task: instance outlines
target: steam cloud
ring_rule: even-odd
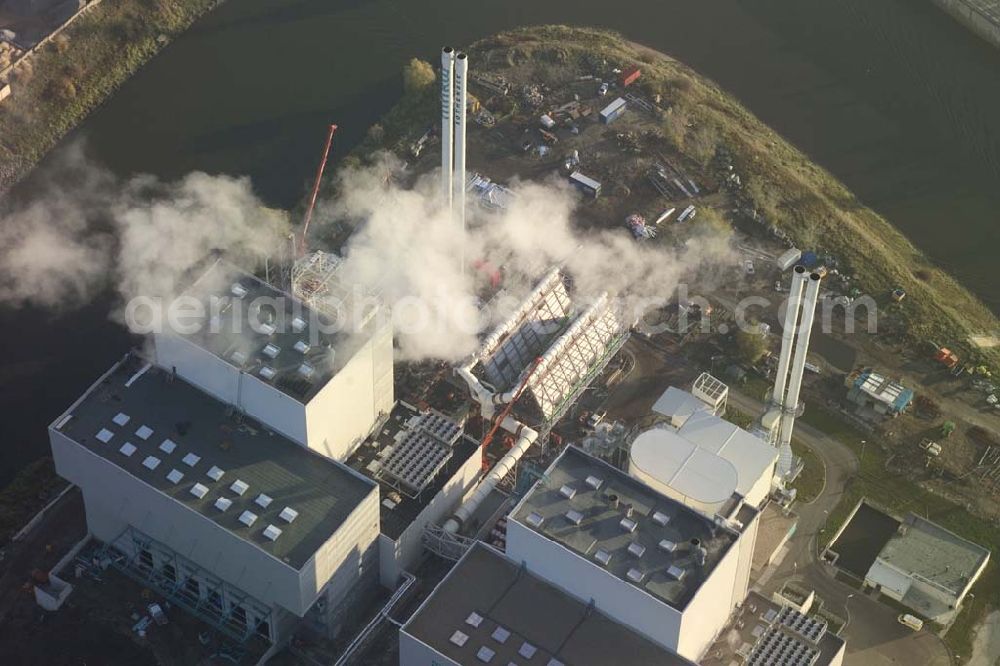
[[[26,206],[0,212],[0,304],[11,306],[32,304],[61,309],[81,304],[105,288],[114,288],[124,300],[139,296],[168,299],[174,296],[178,278],[211,249],[220,249],[253,263],[275,249],[282,236],[282,216],[264,208],[251,191],[249,179],[192,173],[174,183],[165,183],[149,176],[138,176],[122,182],[87,160],[79,143],[67,149],[42,187],[43,195]]]
[[[573,278],[578,302],[596,298],[603,292],[620,299],[626,312],[638,315],[643,305],[668,299],[682,280],[704,275],[706,267],[737,263],[726,236],[704,234],[671,251],[660,243],[637,243],[623,226],[612,230],[582,231],[572,224],[578,196],[562,183],[514,183],[517,198],[505,212],[498,214],[479,211],[470,198],[468,231],[463,234],[440,206],[440,174],[421,178],[412,189],[395,186],[385,177],[400,168],[394,157],[384,155],[373,167],[348,169],[339,173],[340,198],[331,205],[336,215],[364,221],[345,247],[344,275],[367,284],[378,284],[393,309],[397,324],[408,315],[407,303],[421,303],[431,318],[417,326],[396,326],[396,336],[403,358],[437,358],[456,361],[476,350],[476,331],[497,324],[507,312],[493,312],[491,323],[479,319],[476,295],[484,276],[475,267],[461,272],[460,256],[464,256],[468,266],[484,260],[492,267],[503,267],[505,289],[520,283],[522,294],[551,266],[560,263]],[[507,310],[516,306],[516,297],[507,302]]]
[[[320,205],[321,216],[353,219],[358,225],[346,247],[342,274],[348,279],[376,287],[392,309],[401,356],[410,360],[430,358],[457,361],[475,350],[479,331],[493,326],[507,314],[502,307],[484,320],[477,297],[486,278],[478,268],[460,269],[463,255],[469,267],[484,260],[493,268],[502,267],[509,311],[551,265],[561,264],[573,278],[578,303],[608,292],[637,314],[636,304],[668,298],[682,279],[689,279],[703,267],[736,263],[726,237],[705,235],[672,250],[660,243],[637,243],[624,228],[583,232],[572,224],[577,197],[560,183],[514,183],[517,198],[504,214],[482,212],[470,201],[469,230],[463,233],[441,207],[439,175],[422,177],[411,187],[398,186],[386,175],[401,172],[398,160],[385,154],[372,166],[343,169],[338,175],[338,199]],[[251,269],[283,243],[289,231],[281,215],[266,209],[253,194],[248,179],[193,173],[171,184],[146,176],[120,181],[87,161],[79,147],[69,151],[42,199],[0,215],[0,305],[36,304],[55,308],[82,303],[110,285],[124,301],[139,296],[169,299],[176,294],[180,275],[212,249],[224,249],[233,262]]]

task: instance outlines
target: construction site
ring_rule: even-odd
[[[860,350],[816,326],[826,304],[859,297],[831,257],[790,247],[743,205],[740,174],[721,152],[682,151],[663,129],[674,121],[669,94],[643,82],[642,63],[584,62],[579,71],[513,59],[501,74],[472,70],[468,54],[444,48],[439,73],[441,126],[402,142],[417,173],[440,171],[440,203],[458,230],[483,225],[517,198],[517,179],[551,179],[578,191],[581,229],[616,229],[636,243],[682,248],[689,239],[735,226],[735,266],[713,267],[723,283],[709,281],[698,304],[675,293],[641,321],[625,310],[622,293],[581,294],[567,265],[543,266],[533,275],[515,276],[486,257],[459,257],[462,267],[476,273],[482,310],[516,293],[519,304],[477,337],[477,350],[459,362],[396,359],[391,309],[379,285],[354,282],[336,248],[315,249],[309,231],[336,128],[330,125],[300,232],[264,271],[248,270],[213,254],[192,270],[183,295],[225,304],[196,333],[157,332],[143,350],[127,353],[48,427],[56,472],[72,484],[72,538],[37,566],[16,605],[20,626],[42,635],[46,616],[73,627],[82,645],[86,627],[101,626],[137,653],[133,663],[401,664],[778,664],[839,666],[850,648],[838,615],[781,594],[761,595],[798,527],[797,500],[809,460],[796,452],[796,423],[815,407],[836,412],[865,432],[900,438],[919,417],[941,436],[900,443],[893,464],[941,484],[947,475],[975,476],[992,490],[1000,475],[1000,440],[929,413],[935,401],[875,364],[890,354],[879,341],[864,340]],[[763,349],[752,357],[738,353],[737,299],[779,293],[785,313],[762,312],[752,328]],[[913,364],[963,382],[959,356],[935,344]],[[281,303],[254,325],[244,305],[262,297]],[[981,575],[990,551],[965,542]],[[973,389],[987,395],[986,414],[996,403],[992,385],[982,377]],[[760,630],[743,631],[755,617]]]

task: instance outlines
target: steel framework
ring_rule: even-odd
[[[243,643],[256,634],[263,624],[270,630],[270,609],[264,604],[236,588],[159,542],[132,527],[127,527],[115,540],[104,545],[98,556],[101,560],[107,559],[114,568],[140,584],[155,590],[174,604],[178,605],[216,630],[239,643]]]

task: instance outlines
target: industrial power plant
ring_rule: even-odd
[[[459,363],[397,361],[391,314],[376,285],[352,283],[337,253],[308,250],[303,246],[271,282],[214,254],[190,271],[181,295],[206,306],[206,315],[192,331],[158,330],[141,350],[129,352],[49,425],[56,471],[83,492],[90,543],[76,558],[79,575],[122,575],[200,623],[204,635],[246,663],[264,663],[287,651],[315,663],[365,663],[364,652],[384,640],[397,641],[399,666],[522,664],[570,665],[735,663],[839,666],[846,644],[802,603],[756,599],[752,584],[794,529],[791,482],[803,467],[790,446],[822,276],[794,267],[775,383],[765,412],[743,428],[727,420],[728,385],[708,371],[680,387],[648,379],[648,407],[638,419],[617,419],[591,397],[612,398],[646,344],[612,292],[583,298],[568,267],[550,266],[504,321],[479,336],[479,349]],[[483,179],[466,175],[469,57],[449,47],[441,51],[441,198],[457,229],[465,231],[468,189]],[[734,644],[726,637],[742,630],[745,612],[769,605],[753,641]]]

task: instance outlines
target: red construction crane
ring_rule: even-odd
[[[538,356],[535,360],[530,370],[521,384],[518,388],[511,401],[505,405],[503,409],[495,419],[491,428],[481,441],[482,468],[485,472],[490,466],[487,457],[487,450],[495,435],[501,426],[503,421],[512,411],[513,407],[527,387],[530,380],[543,358]]]
[[[307,234],[313,211],[321,184],[322,178],[328,158],[332,143],[333,136],[338,127],[335,123],[329,126],[321,161],[318,167],[314,184],[311,194],[309,204],[304,219],[299,249],[299,256],[302,256],[306,250]]]

